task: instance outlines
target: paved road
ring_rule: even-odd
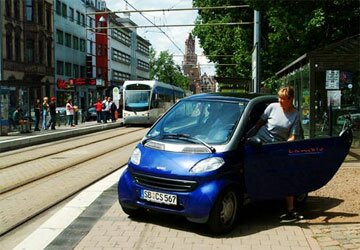
[[[97,192],[100,196],[96,199],[88,193],[79,194],[79,204],[70,203],[53,216],[57,216],[57,222],[47,221],[20,244],[18,249],[38,249],[34,243],[44,241],[47,234],[52,234],[51,240],[44,245],[51,249],[183,249],[269,249],[273,250],[290,249],[323,249],[327,250],[344,249],[360,249],[360,223],[319,223],[315,224],[305,220],[297,223],[284,223],[279,220],[282,204],[276,203],[267,203],[247,206],[243,213],[239,224],[234,231],[225,236],[214,236],[207,234],[204,226],[191,223],[180,217],[159,215],[153,213],[141,219],[130,219],[121,209],[117,201],[116,183],[120,174],[116,173],[108,182],[105,189]],[[360,167],[360,157],[359,149],[352,149],[351,153],[343,164],[350,167]],[[0,238],[0,249],[9,249],[1,246],[10,246]],[[85,197],[90,197],[94,199],[84,206]],[[317,216],[316,211],[306,216]],[[69,223],[64,222],[75,214]],[[94,190],[89,190],[90,194],[94,194]],[[360,211],[353,211],[359,215]]]

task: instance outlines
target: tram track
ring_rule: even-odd
[[[23,163],[17,164],[7,168],[0,170],[0,179],[3,180],[0,184],[0,194],[4,193],[31,182],[69,168],[73,165],[80,164],[87,161],[92,158],[98,157],[118,148],[122,147],[125,145],[133,143],[139,140],[143,134],[143,130],[138,130],[129,132],[126,140],[116,140],[124,135],[124,132],[110,137],[112,142],[110,145],[108,141],[109,139],[88,143],[73,143],[77,145],[75,151],[73,147],[60,151],[59,153],[59,146],[56,146],[58,153],[54,152],[48,155],[34,158]],[[15,173],[18,178],[15,180],[7,177]]]
[[[129,156],[137,143],[145,133],[145,129],[138,129],[131,132],[123,133],[115,137],[111,131],[105,140],[88,144],[83,142],[83,146],[76,148],[77,153],[82,156],[82,160],[74,160],[74,152],[71,151],[56,153],[31,160],[0,170],[0,178],[6,180],[1,174],[5,171],[15,170],[21,178],[13,178],[13,183],[8,182],[6,187],[1,183],[0,205],[2,210],[0,214],[0,236],[5,234],[10,231],[70,197],[95,182],[126,165]],[[46,171],[40,175],[34,170],[45,161],[49,161],[47,165],[54,167],[52,162],[57,161],[59,165],[56,170]],[[62,157],[67,155],[66,164],[60,164]],[[25,171],[27,166],[30,171]],[[98,148],[95,153],[94,147]],[[34,165],[35,161],[39,163]],[[16,169],[21,164],[20,168]],[[31,175],[31,172],[36,173]]]
[[[19,150],[2,153],[0,153],[1,160],[0,165],[0,170],[8,168],[18,164],[24,163],[59,153],[58,149],[60,144],[62,147],[64,152],[70,150],[86,145],[90,143],[95,143],[112,138],[115,136],[120,136],[125,134],[143,130],[144,128],[135,127],[133,128],[126,128],[125,127],[118,129],[114,130],[109,133],[106,131],[99,132],[89,135],[78,136],[75,142],[73,138],[60,141],[46,143],[38,146],[34,146]],[[90,142],[88,141],[84,142],[80,140],[85,138],[91,138]],[[71,144],[67,143],[71,141]],[[31,155],[28,153],[31,152]],[[36,150],[33,149],[36,148]]]

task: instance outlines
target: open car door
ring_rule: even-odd
[[[248,194],[252,199],[258,200],[282,198],[291,195],[300,195],[320,188],[330,181],[340,167],[349,151],[352,141],[352,131],[349,129],[340,133],[340,136],[324,138],[318,138],[287,142],[254,145],[247,142],[244,147],[245,152],[244,156],[245,160],[245,182]]]

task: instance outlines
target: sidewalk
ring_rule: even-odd
[[[92,121],[80,123],[74,127],[62,125],[56,127],[56,130],[47,130],[33,131],[29,133],[25,133],[13,132],[6,136],[0,136],[0,152],[4,152],[10,150],[18,149],[20,148],[53,141],[96,132],[108,129],[111,129],[123,126],[123,119],[121,118],[115,122],[101,123],[97,123],[96,121]]]

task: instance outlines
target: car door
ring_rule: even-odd
[[[318,138],[287,142],[253,145],[247,143],[244,147],[244,165],[245,183],[248,195],[253,199],[258,200],[280,198],[290,195],[297,195],[309,192],[318,189],[326,184],[336,173],[349,151],[352,139],[352,134],[350,129],[340,136],[324,138]]]

